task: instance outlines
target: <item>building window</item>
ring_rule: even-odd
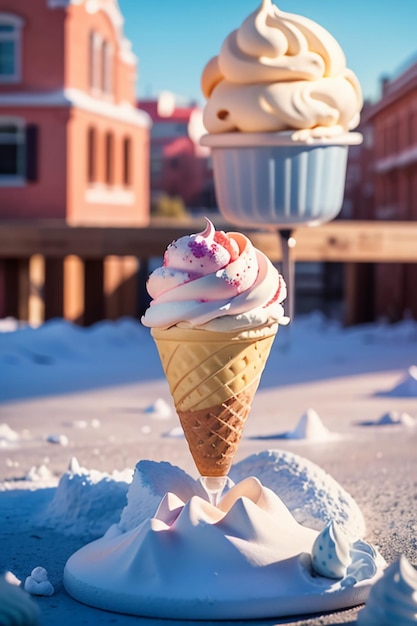
[[[89,37],[89,86],[92,91],[100,90],[101,85],[100,84],[101,55],[100,54],[102,38],[97,32],[91,30]]]
[[[23,24],[23,20],[16,16],[5,13],[0,13],[0,83],[13,83],[21,81],[21,31]]]
[[[131,140],[129,137],[125,137],[123,141],[123,182],[125,186],[131,185],[131,162],[132,158],[131,151]]]
[[[411,116],[410,125],[410,144],[413,145],[417,143],[417,108],[411,111],[411,113],[410,118]]]
[[[89,86],[91,91],[97,94],[111,95],[113,88],[113,47],[111,43],[104,40],[101,34],[95,31],[91,31],[89,37]]]
[[[90,184],[96,182],[97,176],[96,145],[96,130],[93,128],[89,128],[87,136],[87,179]]]
[[[112,92],[113,80],[112,82],[113,60],[113,55],[112,46],[109,42],[103,41],[101,49],[101,89],[104,94],[110,95]]]
[[[178,122],[168,122],[155,122],[151,129],[151,138],[174,138],[179,137],[188,136],[188,124],[185,122],[182,123]]]
[[[26,130],[23,121],[0,119],[0,184],[6,184],[15,182],[24,181],[26,174]]]
[[[112,133],[107,133],[105,139],[105,181],[107,185],[112,185],[114,180],[114,169],[113,165],[114,161],[114,139]]]

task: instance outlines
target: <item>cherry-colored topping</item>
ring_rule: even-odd
[[[230,255],[230,260],[233,261],[238,257],[238,252],[227,235],[222,231],[216,231],[214,236],[214,240],[228,251]]]

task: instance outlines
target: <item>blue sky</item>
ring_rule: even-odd
[[[204,100],[200,90],[200,76],[206,62],[219,51],[222,42],[228,33],[239,26],[245,17],[259,6],[258,0],[118,0],[125,19],[125,34],[132,41],[134,54],[139,58],[137,91],[138,97],[152,97],[165,90],[171,91],[187,99],[192,99],[202,104]],[[365,97],[375,100],[379,97],[380,77],[385,74],[390,76],[413,55],[417,55],[417,0],[276,0],[275,4],[282,10],[305,15],[325,27],[339,41],[347,58],[347,65],[358,75]]]

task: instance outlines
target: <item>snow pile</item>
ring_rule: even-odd
[[[395,397],[408,397],[417,398],[417,365],[412,365],[407,372],[396,386],[387,393],[387,395]]]
[[[324,424],[315,409],[309,408],[302,416],[294,429],[286,434],[286,438],[291,439],[305,439],[311,441],[326,441],[334,438],[334,436]]]
[[[122,510],[126,503],[126,496],[129,484],[132,478],[131,470],[109,474],[93,470],[88,471],[80,466],[77,460],[73,458],[67,472],[61,477],[53,499],[43,512],[39,514],[35,521],[37,525],[61,532],[65,534],[89,538],[98,537],[104,533],[110,525],[118,521]]]
[[[408,427],[416,426],[416,420],[412,416],[405,412],[394,411],[390,411],[384,414],[374,423],[377,425],[400,425]]]
[[[290,452],[278,450],[267,450],[250,456],[233,466],[230,473],[231,479],[236,483],[251,475],[256,476],[264,486],[268,487],[278,495],[298,522],[319,531],[329,522],[333,520],[339,524],[352,541],[365,536],[365,523],[362,513],[353,498],[329,474],[312,462],[300,456]]]
[[[144,409],[144,412],[151,415],[154,419],[169,419],[172,415],[172,411],[170,407],[166,401],[160,397],[156,401]]]
[[[279,496],[298,522],[316,530],[321,530],[329,521],[335,520],[353,541],[365,535],[365,523],[361,511],[351,496],[330,476],[315,464],[295,454],[278,450],[269,450],[250,456],[231,467],[230,476],[233,482],[238,483],[250,476],[254,476]],[[204,494],[201,485],[182,470],[168,463],[159,463],[151,461],[140,461],[136,466],[134,477],[128,493],[128,503],[122,513],[119,528],[123,533],[131,530],[146,519],[152,517],[165,493],[172,492],[185,501],[196,495]]]
[[[19,434],[11,428],[5,423],[0,423],[0,448],[12,447],[16,445],[20,442],[21,438]]]
[[[324,442],[334,440],[340,437],[334,433],[333,433],[325,426],[316,410],[309,408],[301,417],[293,430],[287,432],[265,435],[254,435],[247,437],[250,439],[264,440],[281,439],[288,439],[312,442]]]
[[[29,482],[37,483],[37,486],[46,485],[56,484],[56,480],[53,475],[49,468],[44,463],[39,466],[32,466],[26,474],[24,479]]]

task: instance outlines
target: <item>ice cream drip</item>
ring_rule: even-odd
[[[385,571],[382,577],[372,587],[364,609],[360,611],[357,622],[359,626],[415,626],[417,622],[417,572],[404,555],[391,564]]]
[[[358,125],[363,101],[360,85],[354,73],[346,67],[345,55],[338,43],[328,31],[308,18],[279,10],[270,0],[263,0],[261,6],[246,18],[242,25],[226,38],[218,55],[210,60],[203,71],[201,83],[203,93],[207,100],[203,120],[208,133],[248,132],[274,132],[292,130],[299,131],[291,137],[295,140],[304,140],[308,137],[329,137],[347,132]]]

